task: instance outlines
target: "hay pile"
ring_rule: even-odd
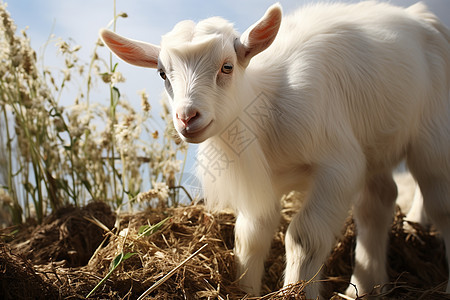
[[[234,238],[234,216],[229,213],[213,214],[206,212],[202,205],[168,209],[154,209],[131,215],[121,215],[114,226],[115,216],[104,204],[94,203],[82,209],[72,208],[56,212],[30,234],[18,236],[7,244],[0,244],[0,294],[5,299],[83,299],[108,272],[112,261],[120,254],[135,253],[123,261],[105,282],[93,293],[92,299],[136,299],[155,283],[174,269],[194,252],[207,244],[199,253],[190,259],[169,278],[148,295],[146,299],[239,299],[247,297],[238,287],[234,277],[235,271],[233,252]],[[434,230],[427,230],[415,224],[416,235],[407,234],[403,228],[403,215],[397,211],[391,234],[391,246],[389,252],[389,273],[393,284],[386,285],[388,299],[446,299],[444,294],[438,290],[444,290],[447,275],[444,246]],[[342,239],[337,244],[324,268],[328,295],[344,291],[350,278],[355,237],[354,225],[349,218]],[[263,293],[269,293],[282,287],[281,277],[284,267],[284,233],[294,209],[284,209],[280,229],[275,236],[263,281]],[[260,299],[305,299],[302,294],[303,282],[282,291],[267,295]],[[155,224],[167,218],[166,222],[155,232],[149,235],[139,235],[139,229],[145,224]]]
[[[233,216],[229,214],[212,215],[208,213],[200,206],[191,206],[185,208],[162,210],[152,210],[134,215],[127,215],[121,220],[120,233],[114,236],[112,241],[92,258],[87,267],[90,271],[105,274],[112,260],[120,252],[137,254],[124,262],[120,270],[112,280],[128,286],[128,290],[132,288],[135,295],[140,295],[149,287],[165,275],[202,246],[207,245],[200,253],[191,259],[177,272],[149,296],[158,299],[183,299],[186,295],[190,298],[204,298],[211,297],[215,298],[219,295],[231,295],[235,298],[244,296],[234,281],[233,234]],[[169,217],[161,229],[149,236],[139,236],[138,231],[142,225],[155,224]]]

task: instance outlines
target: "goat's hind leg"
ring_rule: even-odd
[[[395,201],[397,196],[397,188],[390,171],[385,173],[372,176],[366,179],[366,183],[364,191],[360,198],[355,204],[353,208],[353,216],[356,223],[357,237],[355,253],[355,265],[351,282],[357,287],[351,286],[347,289],[346,294],[356,297],[356,288],[359,295],[373,291],[374,285],[388,283],[388,277],[386,269],[386,264],[388,237],[389,228],[392,222]]]
[[[440,232],[444,240],[445,244],[447,259],[450,268],[450,142],[449,138],[450,134],[450,125],[439,128],[433,128],[428,135],[424,135],[417,144],[413,144],[408,155],[408,165],[413,175],[418,182],[423,198],[424,207],[431,224],[435,225]],[[450,279],[447,285],[446,292],[450,294]]]
[[[424,227],[429,225],[429,221],[425,211],[423,203],[423,198],[420,189],[418,185],[416,185],[413,201],[411,207],[406,216],[406,221],[408,221],[418,223]],[[411,230],[413,229],[409,228],[407,229]],[[411,226],[406,226],[409,227]]]
[[[420,184],[424,200],[424,205],[427,213],[431,220],[431,223],[437,227],[441,234],[445,244],[447,260],[448,262],[448,268],[450,271],[450,179],[443,180],[442,178],[435,178],[426,182],[422,180]],[[447,285],[446,292],[450,294],[450,279]]]

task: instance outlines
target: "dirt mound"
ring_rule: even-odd
[[[25,240],[21,242],[14,241],[11,245],[15,251],[31,261],[35,264],[46,264],[52,262],[69,267],[74,267],[86,265],[93,254],[104,238],[104,230],[95,224],[95,220],[98,220],[107,227],[112,229],[116,218],[109,206],[102,202],[93,202],[82,208],[75,207],[71,206],[63,208],[53,213],[44,219],[43,223],[35,228],[31,233],[25,233],[25,236],[19,237],[18,241]]]
[[[58,290],[53,285],[49,284],[40,276],[36,273],[34,268],[28,260],[21,256],[13,253],[6,245],[0,242],[0,299],[58,299]]]
[[[154,209],[130,215],[121,215],[113,230],[115,217],[108,207],[101,204],[92,204],[83,209],[68,208],[52,215],[41,225],[36,227],[27,242],[22,241],[19,248],[16,240],[0,247],[0,293],[6,299],[83,299],[105,276],[120,257],[125,258],[90,298],[95,299],[136,299],[157,282],[173,271],[172,276],[147,295],[148,299],[201,299],[205,298],[238,299],[246,297],[236,284],[233,249],[234,243],[234,216],[228,213],[210,214],[201,205],[162,210]],[[409,234],[403,229],[404,216],[398,211],[392,227],[389,255],[389,272],[392,283],[385,286],[386,294],[389,299],[447,299],[446,295],[440,291],[444,290],[447,277],[444,247],[442,242],[435,231],[426,229],[414,224],[415,234]],[[324,268],[328,293],[330,297],[336,292],[342,292],[348,284],[352,267],[352,256],[355,240],[355,227],[349,218],[342,239],[337,244]],[[266,263],[266,273],[263,280],[263,293],[269,293],[282,287],[281,279],[284,266],[284,236],[292,211],[285,209],[279,231],[275,236],[270,256]],[[299,283],[283,291],[267,295],[260,299],[304,299],[302,292],[304,282]],[[26,283],[27,288],[9,289],[12,281]],[[85,254],[75,258],[74,253],[80,254],[83,247],[89,250],[90,255]],[[201,248],[200,252],[191,258],[190,255]],[[90,233],[97,230],[99,235],[95,237]],[[150,227],[160,222],[158,229]],[[189,257],[183,266],[176,268]],[[94,216],[99,222],[92,222]]]

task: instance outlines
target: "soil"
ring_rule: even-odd
[[[172,271],[172,275],[143,299],[251,299],[240,290],[234,277],[235,271],[233,248],[234,244],[234,216],[230,213],[211,214],[201,205],[174,208],[152,209],[138,213],[117,215],[103,202],[93,202],[83,208],[69,207],[54,212],[39,225],[29,222],[19,228],[11,227],[0,231],[0,299],[84,299],[108,273],[112,265],[117,266],[107,279],[92,294],[88,299],[137,299],[156,282]],[[404,216],[398,209],[391,229],[388,267],[391,283],[382,288],[384,295],[387,299],[450,299],[444,292],[448,273],[444,245],[437,232],[432,228],[424,228],[417,224],[410,224],[414,231],[404,229]],[[294,210],[285,208],[279,230],[275,235],[263,282],[263,297],[254,299],[305,299],[302,291],[306,281],[281,290],[284,266],[284,233]],[[334,299],[343,299],[335,293],[342,293],[348,285],[353,263],[352,255],[355,243],[355,226],[349,217],[341,236],[324,267],[324,280],[328,296]],[[143,225],[153,225],[165,220],[158,229],[142,234]],[[175,268],[206,243],[204,248],[178,269]],[[119,257],[126,258],[117,264]]]

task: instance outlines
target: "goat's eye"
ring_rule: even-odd
[[[221,72],[225,74],[231,74],[233,70],[233,64],[227,62],[222,65]]]
[[[163,70],[159,70],[159,74],[163,80],[166,80],[167,78],[166,74]]]

